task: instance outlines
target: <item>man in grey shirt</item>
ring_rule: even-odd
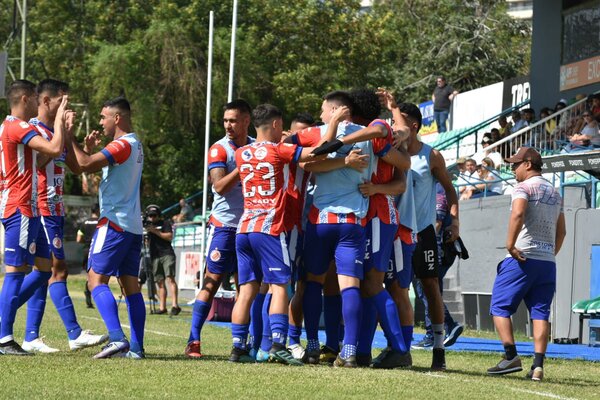
[[[533,321],[534,347],[535,354],[533,364],[526,377],[538,382],[543,379],[543,365],[549,334],[549,322],[550,309],[556,286],[556,269],[555,256],[561,248],[566,232],[562,201],[557,189],[549,182],[541,176],[542,158],[535,149],[522,146],[515,155],[505,160],[511,164],[518,183],[513,191],[506,247],[509,253],[505,259],[498,265],[496,278],[492,292],[490,312],[505,350],[504,358],[495,366],[489,369],[487,373],[498,375],[521,371],[522,365],[516,349],[510,316],[515,313],[520,302],[524,300]]]
[[[446,123],[448,118],[452,99],[459,93],[448,85],[444,76],[439,76],[436,80],[436,86],[432,95],[432,99],[434,103],[434,116],[439,134],[447,131]]]

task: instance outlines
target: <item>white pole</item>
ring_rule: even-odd
[[[227,101],[230,102],[233,100],[233,89],[235,58],[236,31],[237,29],[237,0],[233,0],[232,28],[231,40],[230,57],[229,79],[228,90],[228,96]]]
[[[208,193],[208,156],[210,140],[210,126],[211,104],[212,71],[213,39],[214,12],[211,11],[209,15],[209,37],[208,56],[207,79],[207,91],[205,127],[204,168],[203,173],[203,186],[202,227],[201,252],[201,258],[199,286],[202,287],[203,283],[206,246],[206,220]]]
[[[21,12],[22,25],[21,40],[21,62],[20,75],[20,79],[25,79],[25,68],[26,46],[26,30],[27,8],[27,0],[23,0],[22,6],[20,10]]]

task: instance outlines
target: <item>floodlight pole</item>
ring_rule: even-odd
[[[23,0],[20,4],[18,0],[14,0],[18,10],[21,17],[21,50],[20,79],[25,79],[25,72],[26,50],[26,42],[27,20],[27,0]]]
[[[207,79],[207,94],[205,118],[205,135],[204,158],[203,180],[202,209],[202,232],[200,254],[201,263],[200,266],[199,283],[200,289],[203,285],[206,245],[206,226],[207,220],[206,215],[207,211],[208,191],[208,161],[210,138],[211,95],[212,83],[213,44],[214,12],[210,10],[209,19],[209,35],[208,56]]]
[[[229,79],[228,88],[228,94],[227,101],[230,102],[233,100],[233,89],[235,58],[236,33],[237,27],[237,0],[233,0],[232,26],[231,40],[230,57]]]

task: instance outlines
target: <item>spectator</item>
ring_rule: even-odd
[[[510,130],[511,133],[514,133],[528,126],[528,122],[521,118],[521,113],[519,110],[515,110],[511,115],[512,117],[512,121],[513,125],[511,129]]]
[[[512,133],[512,127],[513,127],[512,123],[508,122],[507,119],[506,115],[501,115],[498,120],[498,121],[500,128],[499,127],[500,138],[504,138],[508,136]]]
[[[556,119],[555,118],[551,118],[545,122],[545,132],[547,136],[553,135],[557,125]],[[542,120],[550,116],[553,112],[550,108],[546,107],[545,107],[540,110],[540,120]]]
[[[527,123],[527,127],[528,126],[535,122],[535,113],[534,109],[530,108],[529,108],[522,110],[522,116],[523,120]]]
[[[478,171],[478,183],[472,186],[467,187],[461,196],[461,200],[466,200],[472,198],[477,198],[487,196],[503,195],[502,182],[500,179],[500,175],[494,167],[494,163],[491,159],[486,157],[482,160],[482,164]]]
[[[489,138],[484,136],[484,138],[482,141],[482,147],[485,151],[483,155],[482,163],[485,158],[491,159],[493,163],[492,168],[499,168],[503,162],[503,158],[501,154],[498,150],[498,147],[494,147],[490,149],[488,149],[493,142],[493,139],[485,140]]]
[[[437,85],[433,92],[432,97],[434,104],[434,116],[439,134],[447,131],[446,123],[448,118],[452,100],[458,93],[458,91],[454,90],[451,86],[447,85],[445,77],[439,76],[436,80]]]
[[[475,160],[470,158],[465,161],[465,169],[464,173],[460,174],[456,182],[458,189],[459,194],[464,193],[470,186],[476,182],[479,182],[479,177],[477,173],[477,164]]]
[[[178,287],[175,279],[176,269],[176,264],[175,253],[171,244],[173,236],[172,227],[168,220],[160,219],[160,210],[158,206],[151,205],[146,208],[147,221],[145,224],[145,229],[148,234],[151,261],[154,280],[158,286],[159,310],[156,314],[163,314],[167,313],[166,306],[167,290],[165,284],[165,280],[167,280],[171,289],[172,307],[170,313],[172,315],[177,315],[182,311],[178,304]]]
[[[597,121],[600,117],[600,94],[595,94],[592,98],[591,111],[592,115]]]
[[[187,203],[185,199],[181,198],[179,202],[180,208],[180,213],[174,216],[173,219],[174,222],[179,223],[188,221],[192,221],[193,217],[193,210],[191,206]]]
[[[600,147],[600,136],[598,123],[593,117],[591,111],[585,111],[582,115],[585,123],[579,134],[575,134],[571,136],[570,141],[571,144],[577,146],[596,146]],[[573,148],[571,146],[571,151]]]

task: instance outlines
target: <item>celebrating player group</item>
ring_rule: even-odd
[[[459,234],[457,197],[440,153],[418,140],[422,114],[413,103],[397,103],[387,90],[334,91],[323,96],[319,126],[307,115],[299,114],[288,131],[284,129],[281,110],[267,103],[252,108],[242,99],[225,104],[223,118],[225,136],[210,147],[207,157],[214,200],[211,211],[204,281],[193,306],[191,329],[184,353],[191,358],[202,358],[201,333],[216,292],[224,278],[234,272],[239,290],[232,315],[230,362],[276,362],[291,365],[328,363],[338,367],[400,368],[412,366],[410,351],[413,329],[413,313],[407,290],[414,276],[421,281],[427,299],[433,334],[432,370],[445,370],[444,313],[439,284],[439,267],[436,225],[436,182],[442,184],[452,221],[446,229],[446,240],[455,241]],[[39,337],[48,292],[66,328],[71,350],[107,343],[93,358],[144,358],[145,305],[137,279],[142,240],[140,185],[143,163],[142,145],[132,128],[130,104],[123,96],[105,102],[99,118],[104,131],[89,133],[82,147],[73,136],[75,113],[69,109],[67,83],[48,79],[36,85],[23,79],[13,82],[7,91],[11,112],[0,128],[2,167],[2,194],[0,212],[5,231],[6,274],[0,297],[0,354],[29,355],[35,352],[56,352]],[[80,327],[68,291],[63,246],[64,207],[62,200],[65,167],[76,173],[102,171],[99,194],[100,217],[90,248],[88,264],[89,287],[108,334],[98,336]],[[120,324],[116,301],[107,284],[116,275],[126,297],[131,333],[127,339]],[[22,346],[13,339],[13,325],[18,307],[27,303],[26,336]],[[379,322],[389,345],[372,360],[372,341]],[[327,341],[322,346],[317,335],[323,311]],[[378,118],[383,104],[393,115],[392,125]],[[96,151],[104,135],[111,140],[103,149]],[[304,346],[300,340],[303,322],[308,340]],[[256,130],[256,139],[247,135],[251,122]]]

